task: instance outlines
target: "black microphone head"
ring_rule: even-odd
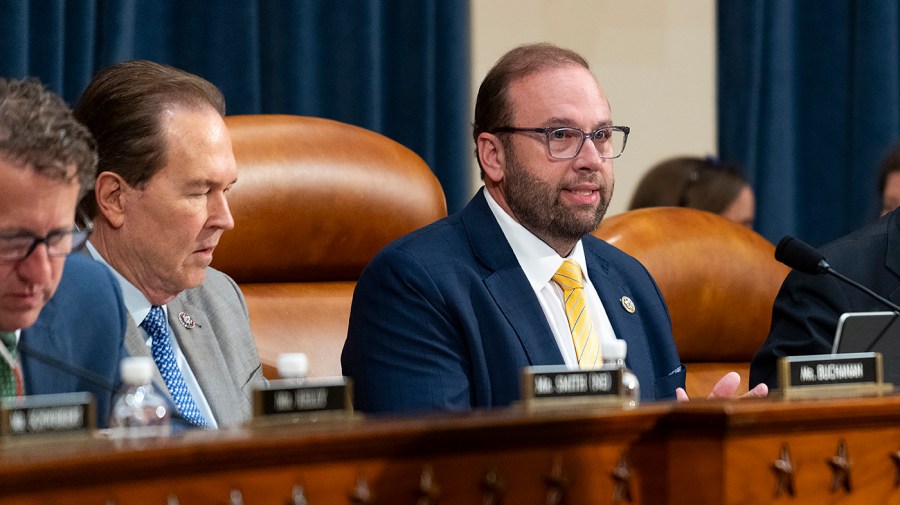
[[[784,236],[776,247],[775,254],[775,259],[798,271],[810,274],[818,274],[826,272],[830,267],[823,254],[810,245],[800,240],[790,236]]]

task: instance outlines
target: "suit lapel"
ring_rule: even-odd
[[[151,357],[150,348],[146,345],[146,337],[140,330],[133,320],[129,317],[125,338],[125,344],[126,350],[129,356],[144,356]]]
[[[23,360],[30,359],[27,350],[33,348],[42,353],[56,356],[65,354],[64,342],[59,342],[58,333],[54,330],[57,325],[56,320],[57,314],[56,307],[48,304],[44,308],[35,324],[28,328],[22,329],[19,344],[21,348],[26,349],[26,353],[22,357]]]
[[[244,401],[241,392],[235,390],[234,379],[230,376],[226,361],[219,347],[210,322],[207,318],[205,312],[185,301],[179,296],[167,304],[169,314],[169,322],[175,337],[219,425],[230,424],[244,414],[239,407]],[[179,316],[182,312],[189,316],[195,323],[191,329],[182,323]]]
[[[587,262],[588,274],[600,298],[617,338],[627,341],[627,351],[626,360],[630,369],[642,371],[654,371],[650,352],[641,322],[641,300],[636,298],[627,287],[619,283],[614,275],[610,274],[611,264],[599,255],[585,242],[585,254]],[[622,297],[628,297],[634,304],[636,310],[632,313],[625,309]],[[650,386],[653,376],[639,376],[639,380]]]
[[[503,268],[484,279],[484,283],[497,305],[516,334],[531,365],[563,364],[563,359],[536,296],[517,264],[514,268]]]
[[[482,281],[517,336],[531,365],[562,364],[563,359],[538,301],[509,244],[504,240],[497,239],[504,236],[484,197],[482,188],[460,215],[476,257],[481,262],[491,271]]]

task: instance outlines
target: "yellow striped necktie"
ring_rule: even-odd
[[[575,260],[568,259],[564,261],[552,278],[562,289],[567,318],[580,368],[594,368],[602,365],[602,360],[599,340],[588,312],[583,289],[583,279],[581,267]]]

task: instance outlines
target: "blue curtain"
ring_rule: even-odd
[[[720,157],[744,164],[758,197],[757,230],[773,242],[790,233],[818,246],[860,227],[876,217],[881,204],[876,185],[878,166],[891,145],[900,140],[900,9],[896,0],[718,0],[718,120]]]
[[[210,0],[3,0],[0,4],[0,74],[11,77],[35,76],[73,105],[95,71],[128,59],[147,59],[169,64],[198,74],[217,85],[225,94],[229,114],[280,113],[325,117],[372,129],[409,147],[423,157],[442,182],[451,212],[462,207],[469,196],[468,175],[471,168],[469,81],[469,17],[467,0]]]

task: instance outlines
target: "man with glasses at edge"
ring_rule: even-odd
[[[112,398],[117,388],[119,361],[124,356],[123,341],[126,315],[117,282],[107,268],[82,254],[70,254],[83,246],[90,233],[90,222],[85,219],[77,227],[75,220],[77,202],[93,183],[97,157],[93,138],[87,129],[73,118],[71,111],[61,98],[45,89],[35,80],[15,80],[0,78],[0,341],[0,397],[87,391],[96,395],[98,411],[98,425],[105,426]]]
[[[477,97],[473,135],[484,186],[463,211],[401,238],[386,247],[370,263],[356,285],[342,361],[343,373],[354,379],[355,407],[364,412],[403,412],[454,411],[504,406],[519,399],[521,370],[526,366],[564,364],[573,368],[599,366],[598,345],[579,347],[573,340],[559,274],[567,264],[579,273],[566,273],[581,278],[596,341],[623,339],[628,343],[628,365],[640,379],[642,400],[684,399],[685,371],[672,338],[670,320],[663,298],[646,269],[632,257],[590,235],[604,215],[613,192],[613,161],[625,148],[629,128],[613,124],[608,101],[584,59],[577,53],[548,44],[533,44],[515,48],[500,59],[482,83]],[[740,378],[732,372],[714,388],[713,396],[733,396]],[[766,395],[762,389],[747,394]]]

